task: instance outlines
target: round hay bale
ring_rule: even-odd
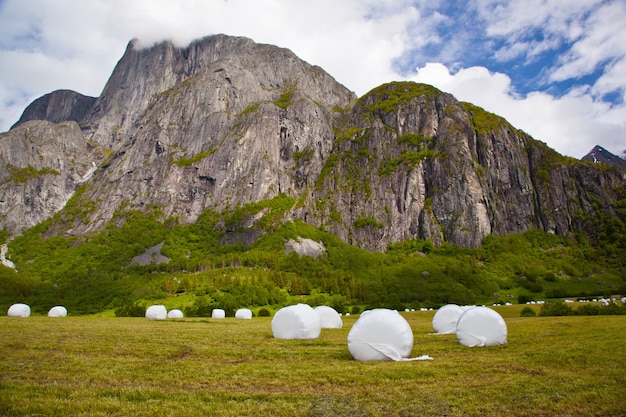
[[[179,319],[184,317],[183,312],[179,309],[171,309],[167,314],[167,318],[174,319]]]
[[[63,306],[55,306],[50,309],[48,313],[48,317],[66,317],[68,312],[67,313],[67,309]]]
[[[459,318],[465,310],[461,307],[455,304],[447,304],[438,309],[432,320],[432,324],[433,328],[437,334],[452,334],[456,333],[457,322]]]
[[[319,314],[321,321],[321,328],[342,328],[343,324],[341,317],[337,311],[331,307],[325,306],[316,306],[315,311]]]
[[[167,317],[167,310],[165,306],[163,305],[151,305],[146,311],[145,316],[147,319],[156,320],[165,320]]]
[[[213,309],[212,312],[212,318],[219,319],[224,319],[226,315],[224,309]]]
[[[31,307],[26,304],[21,303],[17,303],[10,306],[7,312],[7,316],[12,317],[20,317],[25,318],[30,316],[31,312]]]
[[[246,308],[240,308],[242,309],[238,309],[235,314],[235,318],[240,319],[252,319],[253,315],[252,311]]]
[[[461,344],[471,347],[476,346],[491,346],[505,344],[507,343],[507,327],[505,322],[501,315],[495,311],[487,307],[475,307],[465,311],[458,319],[456,332],[458,340]]]
[[[321,332],[321,321],[320,316],[313,308],[306,304],[298,304],[282,308],[276,312],[271,322],[271,326],[274,338],[281,339],[314,339],[318,338]]]
[[[348,349],[356,361],[374,361],[401,360],[409,356],[413,347],[413,334],[410,325],[397,311],[381,308],[370,310],[366,314],[362,314],[352,327],[348,335]]]

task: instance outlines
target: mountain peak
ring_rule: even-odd
[[[596,145],[591,151],[581,158],[584,161],[595,163],[599,163],[613,165],[622,168],[626,169],[626,160],[625,160],[618,156],[613,154],[604,148],[598,145]]]
[[[59,123],[65,121],[74,121],[79,122],[89,110],[97,98],[83,95],[74,91],[68,90],[58,90],[47,94],[33,101],[24,111],[20,119],[10,128],[12,129],[21,124],[31,120],[46,120],[55,123]]]

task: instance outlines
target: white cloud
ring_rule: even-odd
[[[626,61],[626,6],[621,2],[608,4],[592,12],[590,18],[586,21],[584,34],[580,37],[567,54],[562,57],[561,64],[551,75],[552,79],[557,81],[584,76],[594,71],[603,63],[610,61]]]
[[[559,82],[575,80],[597,71],[600,67],[609,64],[609,70],[622,68],[621,62],[626,60],[626,3],[622,0],[615,1],[597,0],[581,0],[574,2],[567,0],[529,0],[522,2],[514,2],[499,0],[476,0],[475,7],[478,15],[485,23],[485,33],[489,38],[503,40],[505,45],[494,51],[494,58],[500,61],[507,62],[517,58],[524,57],[531,60],[547,52],[554,51],[561,53],[552,68],[547,69],[548,79],[553,82]],[[616,73],[602,78],[602,82],[597,87],[597,95],[617,91],[624,91],[624,80],[620,81],[615,77]]]
[[[626,63],[626,58],[617,60],[606,67],[602,76],[594,83],[593,90],[594,94],[600,96],[600,97],[606,94],[617,91],[621,91],[622,100],[626,102],[626,89],[625,85]]]
[[[546,35],[546,39],[556,36],[568,39],[574,39],[580,34],[579,21],[584,18],[585,13],[601,4],[603,0],[578,0],[574,2],[570,0],[529,0],[516,2],[507,0],[477,0],[473,3],[479,15],[486,23],[486,35],[493,37],[506,37],[512,42],[522,40],[531,34],[533,30],[539,29]]]
[[[363,94],[378,84],[396,77],[391,67],[393,60],[405,50],[409,41],[408,27],[420,19],[419,12],[406,1],[396,0],[383,3],[373,0],[347,0],[340,2],[332,0],[267,0],[263,1],[231,0],[190,0],[175,2],[168,0],[96,0],[92,1],[74,0],[7,0],[0,9],[0,35],[5,41],[2,45],[0,71],[0,101],[5,109],[0,116],[0,130],[6,130],[28,102],[48,92],[63,88],[72,89],[87,95],[98,95],[130,39],[138,38],[146,45],[168,39],[182,46],[197,38],[217,33],[246,36],[258,42],[269,43],[292,49],[301,58],[324,68],[339,81],[359,94]],[[410,41],[419,43],[419,31],[413,30]],[[14,99],[18,93],[22,100]]]
[[[535,40],[529,41],[518,41],[512,44],[507,44],[494,52],[494,57],[497,61],[506,62],[519,58],[527,58],[527,63],[533,61],[542,54],[549,51],[557,49],[561,46],[561,42],[557,39],[537,41]]]

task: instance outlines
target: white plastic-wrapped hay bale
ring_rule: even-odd
[[[456,333],[457,322],[459,318],[465,310],[461,307],[455,304],[447,304],[438,309],[432,320],[432,324],[433,328],[437,334],[452,334]]]
[[[252,311],[250,309],[244,308],[240,308],[242,309],[238,309],[235,313],[235,318],[240,319],[252,319],[253,315]]]
[[[321,321],[321,328],[342,328],[343,324],[341,317],[337,311],[333,308],[328,306],[316,306],[315,311],[319,314]]]
[[[171,309],[167,314],[167,318],[174,319],[184,318],[183,312],[179,309]]]
[[[30,316],[31,312],[31,307],[26,304],[21,303],[17,303],[10,306],[7,312],[7,316],[12,317],[20,317],[25,318]]]
[[[48,312],[48,317],[66,317],[68,313],[66,308],[63,306],[53,306]]]
[[[396,361],[433,359],[426,355],[411,359],[407,359],[413,349],[413,333],[409,324],[396,310],[382,309],[369,310],[366,314],[362,314],[352,327],[348,335],[348,349],[356,361],[383,361],[392,360]]]
[[[276,312],[272,320],[271,325],[274,338],[281,339],[314,339],[318,338],[321,332],[321,320],[320,316],[313,308],[306,304],[298,304],[282,308]]]
[[[487,307],[475,307],[465,311],[458,319],[456,332],[458,341],[465,346],[491,346],[505,344],[507,343],[507,327],[505,322],[501,315],[494,310]]]
[[[217,308],[212,310],[212,318],[219,319],[224,319],[226,315],[224,309],[217,309]]]
[[[146,311],[145,316],[147,319],[154,320],[165,320],[167,317],[167,310],[165,306],[163,305],[153,305],[149,307],[148,307]]]

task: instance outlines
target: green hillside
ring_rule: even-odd
[[[156,303],[183,310],[187,316],[207,316],[216,307],[225,309],[229,315],[242,306],[250,308],[257,314],[263,309],[270,313],[280,307],[295,302],[330,305],[342,312],[357,312],[369,307],[410,308],[435,307],[448,303],[462,304],[520,302],[555,298],[605,296],[626,293],[626,234],[621,223],[604,229],[608,232],[599,238],[600,246],[592,247],[585,238],[569,239],[534,230],[521,234],[485,238],[481,248],[467,249],[448,244],[436,248],[430,241],[413,240],[391,245],[385,253],[374,253],[347,244],[323,230],[298,221],[284,222],[285,215],[297,202],[283,194],[272,200],[251,204],[220,213],[206,211],[194,225],[182,225],[175,219],[163,217],[157,207],[148,215],[132,211],[118,213],[104,231],[81,237],[56,235],[69,220],[59,214],[10,241],[8,255],[18,271],[0,265],[0,309],[4,313],[12,303],[22,302],[30,304],[34,313],[45,314],[53,305],[65,305],[72,315],[103,313],[122,315],[142,315],[146,306]],[[327,253],[318,259],[285,252],[285,242],[301,237],[324,243]],[[168,263],[136,263],[132,259],[161,243],[161,256],[167,257]],[[253,227],[246,226],[253,216],[258,219]],[[158,260],[148,252],[148,261]]]

